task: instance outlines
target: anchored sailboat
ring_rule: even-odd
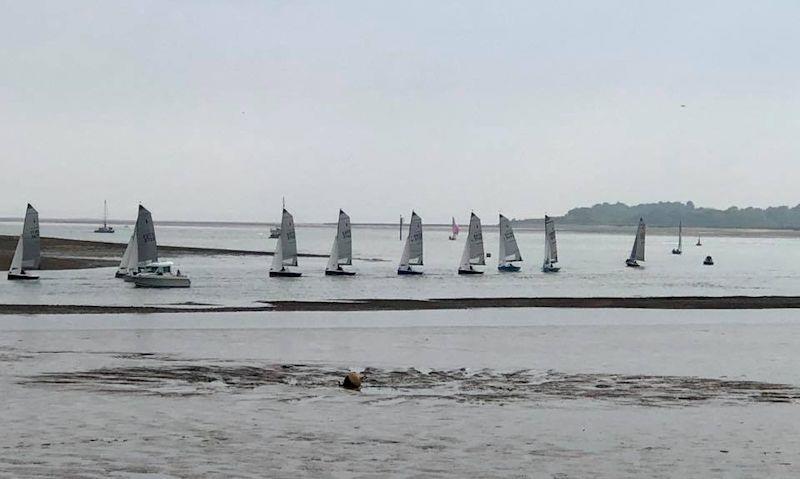
[[[483,271],[475,269],[474,266],[481,266],[485,265],[485,255],[482,235],[482,231],[480,219],[473,213],[471,213],[468,235],[458,270],[458,274],[483,274]]]
[[[553,218],[545,215],[545,240],[544,259],[542,269],[544,273],[557,272],[561,269],[555,264],[558,262],[556,236],[555,226]]]
[[[325,274],[337,276],[351,276],[356,274],[356,272],[344,270],[342,265],[352,265],[352,248],[351,225],[350,218],[345,212],[340,209],[336,236],[334,240]]]
[[[414,270],[413,266],[423,266],[423,239],[421,218],[413,211],[412,212],[409,228],[400,262],[397,271],[398,275],[420,275],[424,273],[419,270]]]
[[[678,233],[678,247],[672,250],[672,254],[676,254],[678,255],[682,254],[682,222],[679,222]]]
[[[451,235],[447,238],[450,240],[456,240],[460,231],[459,225],[456,222],[455,218],[453,216],[452,220],[451,231]]]
[[[104,212],[103,225],[97,228],[94,232],[97,233],[114,233],[114,228],[109,226],[108,226],[107,222],[108,214],[107,202],[108,201],[104,200]]]
[[[284,208],[282,212],[282,218],[279,237],[276,243],[276,247],[271,268],[269,272],[269,277],[300,277],[302,273],[296,271],[292,271],[286,268],[288,266],[297,266],[297,250],[295,229],[292,215]]]
[[[518,272],[522,268],[512,263],[523,261],[520,252],[510,221],[500,213],[499,218],[499,239],[498,270],[502,272]]]
[[[626,261],[626,265],[630,267],[638,267],[640,266],[637,261],[645,261],[645,224],[642,217],[640,219],[636,236],[630,257]]]
[[[696,246],[702,246],[701,239],[700,240],[700,235],[698,235],[697,242],[696,241]]]

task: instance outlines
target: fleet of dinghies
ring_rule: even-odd
[[[155,229],[150,211],[139,204],[137,219],[133,231],[114,277],[144,288],[186,288],[191,286],[191,280],[178,270],[173,271],[173,262],[159,260]],[[8,280],[35,280],[40,278],[29,271],[39,269],[41,261],[38,211],[28,203],[22,230],[8,270]],[[293,216],[283,207],[280,228],[274,228],[277,237],[269,277],[299,277],[303,274],[295,269],[298,265],[297,241]],[[325,276],[354,276],[357,272],[344,268],[353,264],[352,229],[349,215],[340,209],[335,236],[325,271]],[[488,255],[485,251],[480,218],[473,211],[470,215],[469,226],[457,272],[461,275],[483,275]],[[423,234],[421,217],[413,210],[397,271],[397,275],[423,275]],[[518,272],[521,268],[516,264],[523,261],[511,223],[504,215],[499,214],[499,235],[498,270],[502,272]],[[544,219],[544,257],[541,270],[546,273],[559,272],[555,223],[553,218],[546,215]],[[644,219],[640,218],[631,252],[625,263],[628,267],[640,267],[639,262],[645,261],[645,246],[646,228]],[[678,245],[671,253],[682,254],[682,221],[678,226]],[[460,228],[453,217],[449,239],[456,240]],[[714,264],[708,257],[704,264]]]

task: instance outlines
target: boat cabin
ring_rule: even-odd
[[[140,274],[145,273],[155,274],[157,275],[172,274],[171,269],[173,265],[173,262],[155,262],[146,265],[140,268],[139,271]]]

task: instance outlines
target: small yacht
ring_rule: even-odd
[[[40,277],[29,273],[22,267],[22,262],[24,246],[24,242],[22,237],[20,237],[17,244],[14,255],[11,262],[7,278],[9,280],[36,280]]]
[[[352,242],[350,216],[340,209],[336,235],[334,240],[329,259],[325,272],[326,276],[352,276],[356,274],[354,271],[345,270],[342,266],[347,266],[352,265]]]
[[[638,261],[645,261],[645,224],[642,217],[640,219],[636,236],[630,256],[626,261],[626,266],[631,267],[640,267]]]
[[[423,239],[421,219],[413,210],[406,239],[397,272],[398,275],[423,275],[421,270],[415,270],[413,266],[423,266]]]
[[[160,262],[151,263],[140,269],[132,280],[136,287],[153,288],[190,288],[191,282],[188,277],[181,274],[180,269],[175,273],[172,272],[173,262],[164,261]]]
[[[280,237],[281,229],[280,227],[273,227],[275,228],[270,228],[270,233],[269,238],[272,239],[278,238]]]
[[[560,267],[556,265],[558,261],[555,226],[553,218],[546,215],[544,220],[545,224],[545,244],[544,259],[542,267],[542,272],[547,273],[554,273],[560,271]]]
[[[703,262],[703,265],[714,265],[714,262],[712,256],[706,256],[706,257]]]
[[[504,215],[499,214],[499,235],[498,270],[502,272],[517,272],[521,270],[520,266],[513,264],[516,262],[521,262],[522,258],[520,252],[510,221]]]
[[[679,222],[678,233],[678,246],[672,250],[672,254],[674,254],[678,255],[682,254],[682,222]]]
[[[480,219],[473,213],[471,213],[468,233],[458,270],[458,275],[470,275],[483,274],[482,270],[475,269],[475,266],[485,266],[485,254],[482,233],[482,229]]]
[[[298,266],[297,255],[297,247],[295,229],[292,215],[284,208],[282,212],[282,217],[280,230],[280,234],[277,240],[272,263],[269,273],[269,277],[300,277],[303,273],[287,269],[287,266]]]
[[[114,228],[109,226],[107,222],[108,214],[107,202],[108,201],[104,200],[104,214],[103,225],[94,230],[95,233],[114,233]]]

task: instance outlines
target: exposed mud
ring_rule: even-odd
[[[367,367],[363,372],[364,380],[362,391],[373,401],[414,400],[424,398],[478,403],[493,402],[591,399],[632,405],[653,406],[687,406],[695,403],[713,400],[732,403],[749,402],[796,402],[800,397],[800,388],[785,384],[696,377],[607,374],[568,374],[555,371],[524,370],[503,372],[487,369],[474,371],[466,369],[424,371],[416,369],[394,370]],[[296,386],[298,394],[310,397],[308,389],[337,388],[347,369],[309,364],[248,365],[238,364],[183,364],[106,368],[73,372],[47,373],[21,378],[20,384],[76,389],[105,393],[119,393],[166,396],[188,396],[217,394],[272,385]],[[156,356],[126,357],[126,359],[166,359]]]

